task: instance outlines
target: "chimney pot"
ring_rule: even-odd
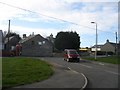
[[[23,34],[23,38],[26,38],[26,34]]]

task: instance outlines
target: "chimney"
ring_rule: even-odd
[[[23,34],[23,38],[26,38],[26,34]]]
[[[106,42],[108,43],[109,42],[108,38]]]
[[[34,32],[32,32],[32,35],[34,35]]]

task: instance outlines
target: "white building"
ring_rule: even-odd
[[[101,51],[101,47],[104,45],[97,45],[97,51]],[[96,51],[96,45],[92,47],[91,50],[92,51],[94,51],[92,52]]]

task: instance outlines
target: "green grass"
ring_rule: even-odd
[[[50,65],[45,62],[38,59],[28,58],[21,58],[23,57],[19,58],[13,57],[11,59],[11,57],[9,58],[3,58],[2,61],[2,80],[3,88],[13,87],[14,86],[26,84],[35,82],[40,81],[47,79],[53,74],[53,69],[52,71],[51,65]]]
[[[110,56],[106,57],[97,57],[96,61],[94,57],[81,57],[84,59],[89,60],[102,62],[114,64],[120,64],[120,61],[118,60],[118,56]]]

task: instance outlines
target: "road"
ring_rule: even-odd
[[[72,70],[79,73],[83,73],[87,78],[88,80],[88,84],[86,88],[118,88],[118,75],[119,77],[118,71],[118,67],[117,65],[113,65],[104,63],[98,63],[97,61],[97,63],[86,61],[88,60],[80,60],[82,61],[78,63],[72,62],[68,62],[63,60],[63,58],[57,57],[43,57],[45,58],[41,58],[41,59],[51,63],[55,63],[60,65],[63,66],[68,67]]]

